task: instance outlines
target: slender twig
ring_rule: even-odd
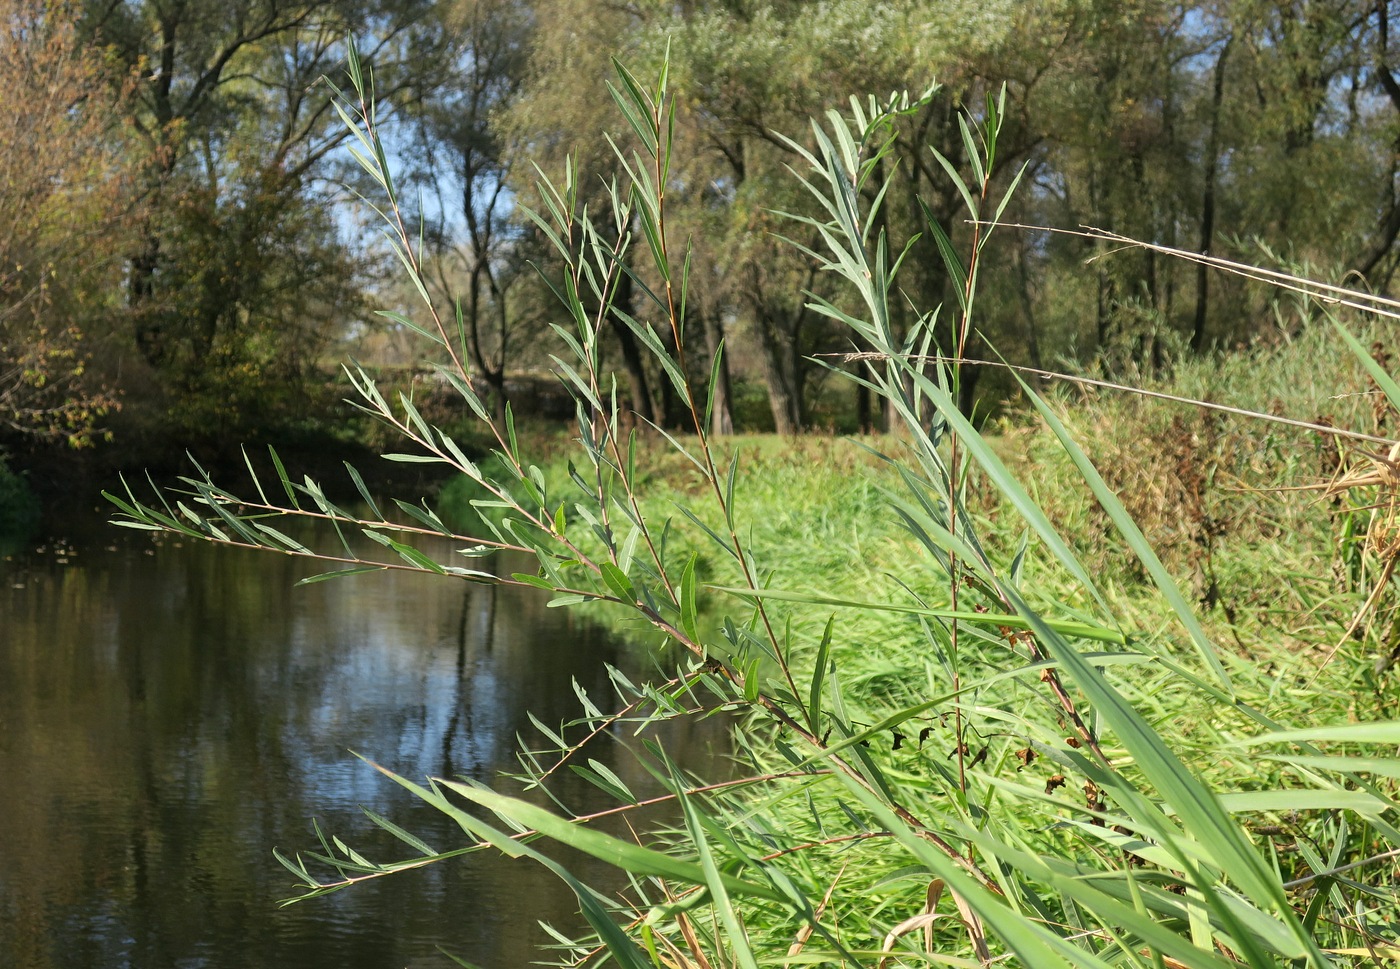
[[[959,360],[962,366],[982,366],[998,368],[1043,378],[1123,392],[1139,396],[1172,402],[1302,429],[1330,436],[1388,445],[1397,443],[1392,439],[1327,425],[1293,419],[1278,415],[1160,392],[1104,380],[995,361],[975,359]],[[888,358],[887,354],[867,351],[861,352],[821,354],[817,355],[847,362]],[[939,355],[907,357],[912,362],[951,362],[953,358]]]
[[[622,815],[677,800],[682,794],[687,797],[755,784],[799,777],[808,778],[826,775],[829,771],[793,771],[756,775],[698,786],[679,793],[670,793],[571,818],[571,822],[581,825],[618,815]],[[378,870],[334,881],[318,883],[315,890],[319,895],[402,871],[415,869],[453,857],[458,857],[487,847],[485,841],[454,850],[390,865]],[[530,829],[510,834],[510,840],[525,841],[538,836],[538,831]],[[372,761],[370,765],[385,773],[390,773]]]
[[[892,831],[866,831],[833,837],[816,841],[811,841],[772,852],[757,859],[763,862],[771,861],[786,855],[832,845],[876,838],[884,838],[895,837]]]
[[[668,320],[676,347],[677,365],[685,377],[684,384],[686,403],[705,461],[706,475],[728,528],[730,541],[747,587],[757,591],[759,586],[748,555],[733,525],[733,514],[720,483],[719,472],[697,400],[691,386],[681,320],[676,304],[671,272],[669,268],[669,247],[665,217],[666,199],[666,147],[662,140],[664,103],[653,105],[653,129],[657,134],[657,149],[654,155],[657,233],[661,259],[664,264],[664,288]],[[765,605],[760,599],[754,605],[793,697],[800,696],[782,641],[777,635]],[[813,731],[819,730],[819,725],[812,724]]]
[[[1310,280],[1292,273],[1268,269],[1203,253],[1146,242],[1090,226],[1082,226],[1077,230],[1038,225],[986,222],[982,225],[1058,234],[1117,243],[1121,249],[1143,249],[1211,267],[1235,275],[1315,298],[1330,305],[1338,305],[1393,319],[1400,319],[1400,301],[1336,285]],[[1096,259],[1112,253],[1103,253],[1092,257]]]
[[[1305,886],[1319,879],[1327,878],[1378,862],[1400,857],[1400,847],[1361,860],[1337,867],[1314,873],[1283,883],[1282,888],[1289,890]]]

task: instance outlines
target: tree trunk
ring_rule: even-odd
[[[731,403],[732,393],[727,353],[723,345],[723,327],[718,315],[705,311],[701,315],[710,363],[710,372],[714,374],[715,384],[713,388],[705,387],[706,392],[712,396],[709,433],[716,436],[726,436],[734,433]],[[721,356],[716,370],[714,363],[717,355]]]
[[[619,342],[625,368],[628,378],[633,412],[641,419],[656,424],[656,409],[652,398],[643,358],[635,337],[627,324],[610,312],[608,318]],[[630,276],[624,272],[619,279],[613,299],[614,306],[632,316],[634,297],[634,285]]]
[[[657,373],[656,409],[658,422],[664,427],[672,430],[681,429],[691,429],[688,408],[686,403],[665,371]],[[658,334],[662,345],[674,360],[680,360],[675,337],[668,325]]]
[[[872,395],[869,387],[864,384],[856,384],[856,415],[860,433],[865,434],[873,434],[876,430],[872,403]]]
[[[153,233],[148,234],[140,251],[131,257],[127,297],[128,306],[133,312],[134,337],[138,349],[151,366],[159,369],[169,354],[168,335],[155,305],[155,273],[160,260],[160,238]]]
[[[1391,179],[1386,180],[1387,190],[1386,212],[1381,220],[1376,237],[1371,244],[1355,261],[1356,271],[1363,277],[1369,277],[1391,251],[1400,235],[1400,203],[1393,188],[1395,169],[1394,157],[1400,157],[1400,135],[1397,135],[1393,148]],[[1400,113],[1400,83],[1396,79],[1388,61],[1389,17],[1387,3],[1377,3],[1378,29],[1373,68],[1375,76],[1393,108]],[[1384,287],[1383,281],[1367,279],[1373,290]]]
[[[1033,300],[1031,294],[1031,282],[1026,257],[1026,249],[1031,237],[1026,233],[1021,233],[1022,244],[1016,250],[1016,260],[1020,283],[1019,295],[1025,317],[1027,354],[1032,367],[1038,370],[1043,369],[1038,337],[1038,329]]]
[[[806,361],[802,353],[801,336],[802,319],[805,315],[805,309],[798,311],[791,320],[784,348],[786,363],[784,368],[790,393],[789,400],[790,418],[796,432],[800,433],[807,426],[805,400],[805,383]]]
[[[1232,36],[1227,38],[1215,66],[1213,82],[1210,126],[1206,150],[1200,240],[1199,248],[1202,254],[1208,254],[1213,241],[1215,216],[1215,195],[1218,165],[1220,112],[1222,103],[1225,68],[1233,40]],[[1196,266],[1196,303],[1190,345],[1193,352],[1200,352],[1204,346],[1208,309],[1208,291],[1209,269],[1203,261]]]
[[[795,417],[796,407],[788,375],[784,372],[782,347],[773,321],[760,316],[758,325],[762,354],[762,370],[776,433],[787,436],[794,435],[801,429]]]

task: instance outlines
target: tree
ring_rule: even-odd
[[[289,410],[331,332],[358,312],[359,294],[353,255],[328,211],[340,192],[328,156],[346,137],[321,78],[338,74],[349,36],[363,37],[366,54],[380,72],[385,97],[405,95],[411,82],[434,77],[440,36],[425,20],[427,5],[419,0],[231,0],[222,4],[185,0],[88,0],[83,25],[86,36],[112,49],[114,57],[138,76],[127,117],[135,136],[142,188],[149,204],[139,240],[129,250],[126,291],[131,340],[168,395],[175,420],[228,432],[273,417],[266,404]],[[188,415],[203,408],[201,419],[187,422]]]
[[[1355,266],[1371,274],[1373,284],[1388,280],[1400,217],[1395,215],[1395,103],[1385,90],[1387,11],[1361,0],[1285,3],[1232,0],[1184,5],[1148,0],[1127,4],[1068,0],[1057,54],[1026,95],[1026,113],[1041,142],[1033,157],[1035,179],[1018,204],[1020,221],[1062,227],[1095,226],[1164,246],[1253,261],[1278,258],[1331,275]],[[1030,278],[1040,296],[1029,309],[1054,332],[1058,343],[1097,351],[1106,364],[1160,365],[1172,347],[1197,351],[1267,335],[1274,325],[1267,309],[1273,295],[1267,288],[1217,276],[1146,250],[1122,251],[1102,241],[1040,237]],[[1081,326],[1084,305],[1094,306],[1090,326]]]
[[[108,71],[99,52],[83,46],[77,38],[71,6],[37,0],[0,0],[0,84],[7,94],[0,114],[0,427],[23,436],[86,443],[103,414],[117,404],[112,389],[89,369],[89,328],[107,308],[118,278],[125,216],[129,215],[129,171],[122,153],[122,132],[112,124],[123,95],[121,74]]]
[[[450,80],[414,107],[419,177],[429,185],[437,213],[429,236],[435,251],[432,277],[455,312],[459,312],[465,334],[465,347],[475,370],[487,384],[494,409],[503,416],[506,399],[505,379],[510,341],[519,321],[511,297],[519,282],[533,274],[527,261],[529,237],[520,224],[508,184],[519,161],[517,148],[501,131],[497,120],[514,104],[523,82],[532,27],[527,9],[511,0],[462,0],[439,13],[449,48],[445,58],[457,66]]]
[[[699,240],[694,263],[713,268],[696,279],[696,317],[714,348],[724,336],[732,362],[760,375],[767,389],[774,426],[781,433],[794,433],[808,424],[808,394],[814,379],[826,372],[809,361],[813,354],[852,349],[833,322],[810,311],[800,293],[805,287],[827,292],[830,278],[777,237],[775,210],[805,212],[812,202],[790,183],[786,166],[797,156],[775,131],[803,131],[805,118],[844,103],[829,92],[926,88],[937,77],[946,87],[919,117],[903,122],[909,138],[946,147],[955,162],[962,152],[954,108],[962,100],[978,100],[985,59],[1004,44],[1014,20],[1006,10],[971,4],[932,4],[922,0],[816,4],[779,0],[631,4],[625,9],[595,0],[573,0],[563,5],[542,5],[538,14],[544,39],[532,63],[532,81],[513,122],[539,145],[572,144],[572,131],[617,128],[604,112],[607,64],[596,56],[578,25],[589,25],[638,63],[659,64],[669,49],[677,91],[677,160],[667,200],[680,236]],[[955,198],[932,161],[929,168],[899,166],[887,173],[895,188],[885,225],[896,248],[921,230],[924,215],[915,198],[923,192],[940,219],[951,219]],[[942,297],[941,262],[930,241],[916,279]],[[596,171],[591,155],[579,163],[582,171]]]

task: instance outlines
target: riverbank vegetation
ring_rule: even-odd
[[[476,419],[470,442],[426,420],[412,395],[388,396],[365,368],[349,370],[363,407],[406,442],[391,461],[445,465],[472,483],[477,521],[459,535],[428,503],[384,503],[352,473],[369,513],[350,516],[313,483],[276,469],[239,497],[201,473],[174,492],[113,494],[126,525],[327,560],[330,578],[396,568],[541,589],[559,606],[605,607],[668,643],[652,681],[613,676],[616,697],[580,695],[581,717],[522,739],[519,798],[455,778],[387,776],[458,823],[464,844],[430,846],[384,817],[368,819],[405,845],[398,857],[368,858],[343,834],[281,861],[312,897],[482,849],[538,861],[574,888],[594,937],[561,941],[560,962],[638,967],[784,964],[1104,966],[1361,965],[1395,957],[1396,727],[1389,684],[1395,467],[1386,432],[1400,389],[1364,345],[1366,320],[1391,311],[1365,295],[1236,266],[1254,285],[1292,288],[1300,326],[1280,302],[1278,341],[1227,360],[1129,353],[1119,364],[1137,388],[1075,387],[1048,397],[1013,378],[1026,410],[988,435],[966,416],[974,344],[1004,213],[1027,169],[998,167],[1001,139],[1016,128],[1008,97],[991,96],[953,122],[959,156],[917,147],[963,212],[952,234],[932,209],[920,209],[950,294],[942,308],[913,301],[904,274],[928,271],[886,219],[905,124],[924,115],[939,93],[856,99],[774,139],[791,155],[795,204],[772,216],[797,259],[811,260],[804,311],[842,327],[859,358],[832,363],[891,421],[887,436],[748,447],[713,433],[726,353],[689,311],[711,266],[672,220],[670,189],[684,169],[667,67],[648,82],[617,64],[610,93],[623,127],[602,199],[572,162],[539,183],[533,225],[553,252],[554,364],[575,405],[574,444],[550,475],[472,364],[471,329],[432,298],[426,255],[403,212],[361,63],[351,60],[352,90],[340,108],[420,305],[408,325],[442,362],[434,372]],[[612,795],[625,819],[642,800],[588,748],[628,736],[677,818],[670,830],[609,834],[573,812],[552,781],[572,772]],[[734,776],[698,779],[645,735],[648,724],[709,716],[736,717]],[[681,415],[684,432],[639,417],[603,357],[617,326],[629,333]],[[605,896],[579,881],[553,845],[606,860],[630,875],[630,891]],[[339,524],[338,546],[307,549],[278,520],[312,516]],[[461,551],[438,561],[413,546],[415,533],[451,534]],[[1139,398],[1161,380],[1199,401],[1166,407]],[[505,550],[532,556],[534,570],[500,575],[491,560]],[[1282,480],[1318,491],[1272,493]]]
[[[797,159],[783,139],[854,91],[938,90],[895,124],[881,224],[894,251],[922,233],[891,310],[897,330],[910,327],[916,307],[951,303],[956,288],[925,225],[931,220],[960,248],[972,242],[959,199],[928,147],[962,171],[970,164],[957,119],[1005,84],[1007,113],[991,177],[999,185],[1025,170],[1002,218],[1029,226],[1101,227],[1166,248],[1123,247],[1107,236],[1020,230],[986,251],[980,316],[966,355],[1118,376],[1161,371],[1169,360],[1294,336],[1298,318],[1274,316],[1272,290],[1242,276],[1212,274],[1165,251],[1177,247],[1341,280],[1349,272],[1384,293],[1400,261],[1393,149],[1400,111],[1391,5],[1349,0],[1304,3],[1042,0],[1032,3],[861,2],[624,3],[601,0],[378,0],[61,2],[4,0],[0,78],[11,93],[0,160],[0,448],[45,493],[80,475],[108,482],[117,470],[236,458],[241,442],[295,439],[311,453],[331,450],[348,436],[383,442],[339,406],[338,366],[348,355],[425,394],[433,391],[412,326],[376,313],[407,314],[416,301],[373,217],[344,186],[363,189],[320,77],[337,72],[353,35],[377,78],[381,128],[404,178],[404,217],[421,221],[423,283],[443,316],[461,310],[465,353],[492,410],[555,412],[547,344],[556,301],[543,282],[565,265],[524,213],[536,174],[574,160],[580,202],[603,205],[609,180],[626,176],[601,135],[628,137],[605,92],[611,53],[652,72],[669,52],[677,96],[671,226],[696,246],[687,308],[697,372],[719,359],[712,431],[885,431],[899,423],[859,382],[842,381],[825,363],[858,373],[859,363],[827,355],[870,350],[800,294],[836,297],[836,283],[781,239],[775,210],[802,211],[808,203],[786,171]],[[629,412],[674,431],[686,427],[685,407],[622,319],[609,317],[601,343]],[[997,369],[968,368],[958,386],[964,412],[994,415],[1017,394],[1014,380]],[[649,298],[626,277],[614,303],[635,316]]]

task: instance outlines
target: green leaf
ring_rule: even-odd
[[[382,520],[383,516],[377,507],[363,479],[358,471],[348,462],[343,462],[358,491],[373,515]]]
[[[707,884],[707,879],[701,866],[659,851],[616,838],[602,832],[568,820],[530,803],[457,782],[443,780],[438,783],[466,799],[492,811],[502,818],[535,831],[558,842],[627,872],[664,878],[691,885]],[[728,875],[720,875],[726,891],[738,895],[781,901],[781,896],[770,886],[750,882]]]
[[[749,945],[744,927],[726,888],[726,877],[722,874],[706,837],[704,819],[690,797],[683,792],[680,776],[673,778],[684,815],[687,831],[699,857],[705,884],[709,889],[713,899],[713,907],[726,931],[725,935],[732,955],[741,969],[758,969],[758,964]]]
[[[958,252],[939,221],[920,196],[918,203],[949,275],[951,284],[962,310],[967,310],[967,275]]]
[[[625,602],[636,602],[636,594],[630,578],[616,566],[609,562],[602,562],[599,567],[604,582],[617,598]]]
[[[1371,377],[1386,396],[1392,407],[1400,411],[1400,386],[1371,355],[1340,321],[1334,317],[1331,322]]]
[[[1024,393],[1051,429],[1102,507],[1144,567],[1190,636],[1200,655],[1225,690],[1233,693],[1229,677],[1214,646],[1175,582],[1118,496],[1108,485],[1053,411],[1031,387],[1013,371]]]
[[[1342,743],[1373,743],[1389,745],[1400,745],[1400,721],[1377,721],[1362,723],[1346,723],[1307,728],[1278,730],[1252,737],[1234,741],[1233,746],[1248,746],[1269,743],[1327,742]]]
[[[400,463],[445,463],[442,458],[434,455],[411,454],[405,453],[387,453],[382,455],[382,458],[389,461]]]
[[[1375,815],[1390,809],[1392,805],[1366,792],[1342,790],[1310,790],[1288,789],[1281,790],[1233,792],[1219,795],[1220,803],[1231,813],[1314,811],[1346,811]]]
[[[818,648],[813,668],[809,694],[808,713],[809,728],[815,733],[821,733],[821,716],[823,688],[830,658],[834,625],[834,616],[827,620]]]
[[[693,553],[689,558],[681,576],[679,595],[680,624],[683,631],[692,644],[698,644],[700,640],[698,625],[696,595],[696,567],[699,554]]]
[[[438,851],[416,836],[389,820],[367,808],[361,808],[362,812],[376,825],[391,834],[396,838],[425,855],[438,855]]]
[[[577,895],[584,915],[612,954],[625,969],[653,969],[644,954],[612,919],[596,893],[581,882],[559,863],[451,804],[439,791],[415,784],[375,764],[371,765],[452,819],[470,835],[496,848],[509,857],[526,857],[540,863],[561,878]],[[477,800],[473,795],[498,796],[453,782],[439,781],[440,785],[456,791],[471,800]],[[531,808],[542,815],[571,827],[568,823],[539,808],[519,802],[512,803]],[[508,816],[497,811],[504,818]]]
[[[846,599],[811,593],[769,589],[756,589],[741,587],[707,586],[713,590],[745,598],[774,600],[814,605],[841,607],[866,611],[885,612],[921,616],[988,626],[1021,629],[1031,629],[1030,621],[1019,615],[989,613]],[[1128,637],[1119,630],[1081,622],[1041,619],[1048,627],[1075,638],[1129,645]]]
[[[1195,843],[1213,855],[1216,873],[1204,869],[1170,838],[1170,832],[1159,831],[1165,847],[1175,853],[1213,909],[1224,918],[1233,918],[1224,907],[1218,882],[1224,874],[1258,907],[1275,914],[1303,954],[1307,953],[1319,966],[1329,963],[1313,938],[1303,931],[1293,912],[1276,871],[1269,866],[1219,799],[1183,764],[1146,720],[1109,684],[1103,676],[1023,601],[1016,589],[1002,583],[1000,592],[1027,618],[1043,646],[1061,665],[1061,671],[1084,692],[1087,700],[1133,758],[1134,765],[1174,811],[1186,832],[1190,832]],[[1252,936],[1235,939],[1247,952],[1255,947]],[[1262,965],[1267,959],[1259,952],[1258,959]]]

